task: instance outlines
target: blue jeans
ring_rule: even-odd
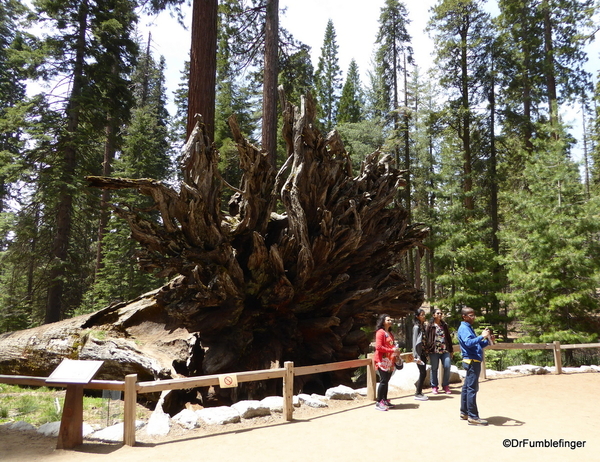
[[[478,408],[476,402],[476,395],[479,388],[479,384],[478,382],[481,369],[481,362],[473,361],[469,364],[463,362],[463,366],[466,371],[466,375],[461,394],[461,414],[468,415],[469,418],[475,419],[479,418]]]
[[[438,387],[438,369],[440,358],[441,360],[444,371],[443,372],[442,387],[445,387],[449,385],[450,371],[451,364],[451,360],[449,352],[446,352],[442,354],[434,353],[430,353],[430,360],[431,368],[430,375],[431,387]]]

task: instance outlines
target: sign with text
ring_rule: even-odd
[[[219,377],[219,384],[221,388],[233,388],[238,386],[237,375],[235,374],[224,374],[220,376]]]
[[[102,365],[104,361],[91,361],[63,359],[63,360],[59,365],[46,380],[46,383],[58,383],[81,384],[85,384],[89,383]]]

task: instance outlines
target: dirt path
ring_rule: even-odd
[[[55,450],[56,439],[0,429],[0,461],[96,462],[199,461],[207,462],[322,461],[362,462],[376,459],[387,453],[389,461],[511,461],[586,461],[600,460],[600,401],[597,396],[600,385],[600,373],[587,373],[494,379],[481,382],[478,403],[481,415],[490,421],[489,427],[474,427],[459,419],[460,387],[454,387],[452,395],[431,396],[428,402],[415,401],[411,395],[396,396],[391,400],[397,407],[387,412],[376,411],[372,403],[349,404],[323,413],[316,411],[296,416],[294,422],[244,428],[228,426],[226,430],[212,434],[189,432],[174,439],[143,443],[133,447],[85,443],[74,451]],[[584,447],[530,447],[526,441],[541,441],[542,446],[555,443],[563,446],[572,441],[577,442]],[[509,443],[526,447],[504,447]]]

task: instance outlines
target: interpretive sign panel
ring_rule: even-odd
[[[46,380],[46,383],[61,383],[84,384],[89,383],[102,365],[104,361],[88,361],[64,359]]]

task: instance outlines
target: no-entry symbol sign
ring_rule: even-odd
[[[238,386],[237,375],[235,374],[224,374],[220,376],[219,377],[219,383],[221,388],[231,388],[236,387]]]

